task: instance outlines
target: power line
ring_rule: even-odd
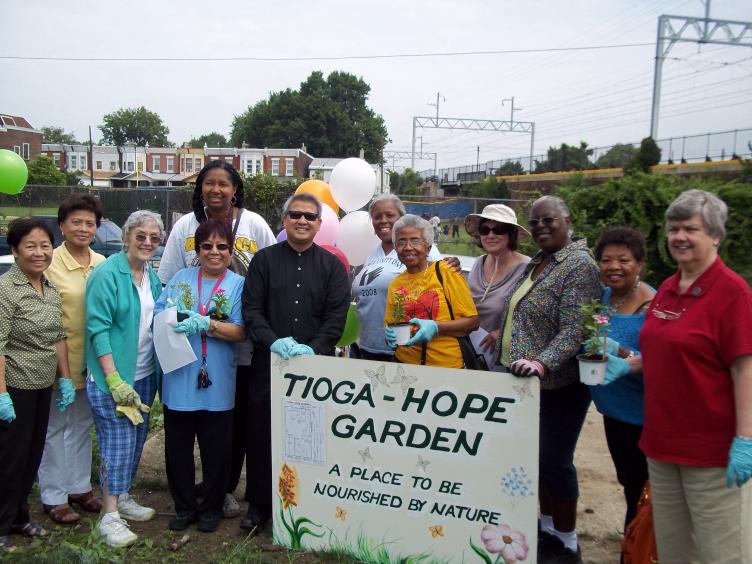
[[[630,44],[604,45],[573,47],[559,47],[531,49],[447,52],[381,54],[361,55],[297,57],[73,57],[0,55],[0,59],[7,60],[48,61],[71,62],[216,62],[221,61],[230,62],[245,61],[266,62],[342,60],[384,59],[407,58],[443,57],[509,54],[541,53],[550,52],[601,50],[650,46],[654,43],[634,43]]]

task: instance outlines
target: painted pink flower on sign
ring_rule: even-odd
[[[507,564],[512,564],[516,562],[525,560],[529,552],[529,548],[524,534],[518,531],[514,530],[509,526],[505,524],[499,525],[485,525],[482,530],[480,536],[486,550],[492,554],[500,554]]]

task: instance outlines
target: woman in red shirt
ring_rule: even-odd
[[[679,195],[666,212],[667,247],[680,268],[662,284],[652,303],[640,335],[645,387],[645,421],[640,446],[648,458],[649,473],[653,488],[653,509],[659,561],[665,562],[752,562],[752,484],[748,483],[752,470],[752,293],[747,283],[724,264],[718,255],[718,248],[725,234],[724,226],[728,212],[726,204],[715,195],[699,190],[689,190]]]

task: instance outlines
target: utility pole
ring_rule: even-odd
[[[476,171],[479,172],[479,152],[480,148],[481,147],[477,146],[476,151]]]
[[[705,0],[705,18],[664,15],[659,16],[656,43],[653,90],[650,129],[650,135],[653,139],[657,139],[663,61],[675,44],[680,41],[702,44],[715,44],[731,46],[743,46],[752,47],[752,22],[748,22],[714,19],[710,19],[710,8],[711,0]]]
[[[428,105],[437,107],[436,108],[436,118],[438,121],[439,117],[439,109],[440,99],[445,102],[446,100],[444,96],[441,96],[439,92],[437,92],[436,99],[436,103],[428,103]]]
[[[511,102],[510,121],[510,122],[514,122],[514,115],[515,107],[514,103],[515,97],[513,97],[506,99],[502,99],[502,106],[504,106],[504,102],[508,101]],[[518,110],[522,110],[522,108],[517,108]]]
[[[93,156],[93,146],[91,130],[91,126],[89,126],[89,159],[90,181],[90,187],[93,188],[93,173],[94,169]]]

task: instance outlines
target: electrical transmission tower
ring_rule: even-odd
[[[650,135],[653,139],[657,139],[659,114],[660,94],[663,62],[675,43],[680,41],[733,46],[741,46],[752,47],[752,22],[710,19],[710,8],[711,0],[705,0],[705,18],[664,15],[660,16],[658,22],[651,118]]]
[[[439,116],[439,104],[440,94],[437,93],[435,117],[425,116],[413,116],[412,135],[411,168],[415,168],[416,150],[416,128],[428,128],[458,130],[456,129],[483,131],[510,132],[517,132],[530,133],[530,168],[532,172],[534,144],[535,122],[513,121],[514,107],[512,105],[512,112],[510,121],[467,118],[444,118]]]
[[[393,167],[394,169],[394,160],[398,159],[403,160],[412,159],[413,169],[414,171],[414,160],[433,160],[434,166],[434,177],[437,173],[437,152],[425,152],[421,151],[417,153],[406,151],[384,151],[383,156],[385,160],[392,158]]]

